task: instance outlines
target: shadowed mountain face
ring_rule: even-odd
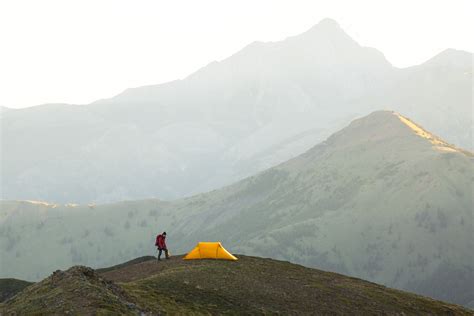
[[[472,154],[450,145],[410,120],[393,112],[381,111],[355,121],[305,153],[284,163],[222,189],[171,202],[149,200],[100,205],[61,205],[33,202],[1,201],[1,230],[0,234],[2,266],[0,277],[39,279],[57,268],[65,268],[73,264],[87,264],[95,267],[111,265],[153,251],[154,237],[158,231],[166,230],[169,234],[169,245],[173,253],[184,253],[193,248],[197,241],[222,241],[228,251],[288,260],[309,266],[342,273],[461,304],[468,304],[474,300],[472,254],[474,250],[472,235],[473,202],[472,185],[474,179]]]
[[[154,259],[144,261],[138,258],[132,262],[107,269],[107,272],[99,272],[86,267],[76,266],[64,271],[57,271],[42,281],[29,287],[10,300],[0,305],[0,312],[7,314],[69,314],[92,315],[107,313],[126,315],[150,315],[173,314],[185,315],[232,314],[290,314],[307,315],[311,314],[368,315],[472,315],[470,311],[461,307],[404,292],[391,289],[361,280],[280,261],[239,255],[239,261],[205,260],[184,261],[180,256],[159,263]]]
[[[0,279],[0,303],[3,302],[12,297],[23,290],[23,289],[32,284],[33,283],[21,280],[20,280],[8,278],[4,279]]]
[[[277,42],[254,42],[224,61],[211,63],[185,79],[164,84],[130,89],[115,97],[84,106],[53,104],[18,110],[1,112],[2,138],[2,199],[30,199],[60,202],[106,202],[154,197],[170,199],[218,188],[254,174],[301,154],[356,118],[380,109],[391,109],[407,115],[451,143],[472,149],[472,54],[449,49],[422,65],[403,69],[393,68],[379,51],[358,45],[333,20],[324,20],[303,34]]]

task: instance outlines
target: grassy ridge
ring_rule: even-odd
[[[429,314],[470,314],[463,308],[409,293],[392,289],[376,284],[334,273],[325,272],[281,261],[244,256],[240,256],[238,262],[216,261],[200,261],[186,262],[179,258],[166,262],[147,261],[130,267],[108,272],[103,275],[117,282],[133,297],[137,304],[148,310],[155,310],[161,308],[165,311],[173,313],[235,313],[254,314],[258,313],[311,314],[397,314],[402,313],[414,315]]]
[[[326,272],[276,260],[244,256],[239,256],[239,261],[205,260],[184,261],[180,256],[158,262],[152,257],[144,257],[98,272],[86,267],[77,266],[65,271],[57,271],[44,280],[29,287],[11,299],[0,305],[0,313],[27,314],[112,314],[137,315],[144,313],[148,315],[167,314],[321,314],[400,315],[473,315],[470,311],[462,307],[401,291],[395,290],[376,284],[334,273]]]

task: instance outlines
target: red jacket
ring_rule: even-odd
[[[158,234],[160,235],[157,235],[155,245],[156,246],[160,249],[167,249],[166,242],[165,243],[166,236],[161,235],[163,234]]]

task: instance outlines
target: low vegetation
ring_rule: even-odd
[[[287,262],[254,257],[240,256],[238,261],[209,260],[199,260],[185,261],[180,256],[158,262],[154,257],[144,257],[113,267],[96,271],[83,266],[76,266],[64,271],[57,271],[42,281],[27,288],[14,297],[0,305],[0,313],[13,314],[79,314],[83,315],[94,314],[152,315],[167,314],[329,314],[392,315],[472,315],[471,311],[459,306],[396,290],[358,279],[305,267]]]
[[[32,284],[31,282],[10,278],[5,278],[7,279],[0,279],[0,302],[2,302],[17,294],[17,293],[21,291],[28,286]]]

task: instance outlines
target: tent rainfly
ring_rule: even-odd
[[[212,259],[233,260],[239,260],[224,248],[220,242],[199,242],[196,247],[187,254],[184,258],[185,260],[196,259]]]

